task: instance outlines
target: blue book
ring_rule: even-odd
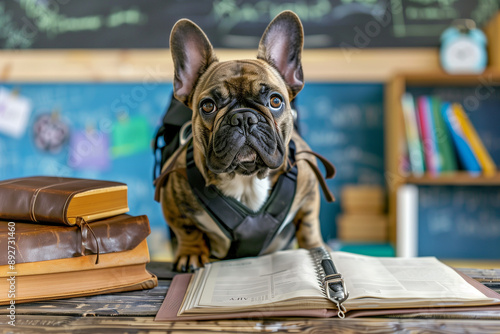
[[[479,162],[466,136],[454,111],[453,104],[447,103],[443,103],[441,111],[445,122],[451,134],[454,145],[458,154],[458,157],[464,168],[466,170],[470,172],[481,172],[481,167]]]

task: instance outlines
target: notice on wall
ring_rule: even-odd
[[[0,86],[0,133],[1,133],[14,138],[19,138],[23,136],[25,132],[29,119],[32,108],[30,100],[14,92],[8,90]]]

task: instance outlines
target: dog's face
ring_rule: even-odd
[[[299,19],[293,12],[283,12],[270,23],[260,41],[257,59],[219,62],[208,39],[198,26],[188,20],[181,20],[173,28],[170,41],[171,50],[175,68],[174,91],[175,97],[193,110],[192,127],[195,149],[201,156],[202,163],[209,172],[216,174],[229,174],[256,175],[261,178],[265,177],[270,169],[275,169],[283,165],[287,154],[287,146],[293,130],[293,118],[290,102],[303,87],[303,77],[300,59],[303,41],[303,30]]]

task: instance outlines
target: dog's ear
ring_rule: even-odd
[[[172,30],[170,38],[170,48],[174,65],[174,94],[177,99],[190,107],[192,92],[199,78],[213,62],[217,61],[213,48],[206,35],[196,24],[191,21],[186,19],[182,19],[175,24]]]
[[[294,13],[290,11],[284,11],[277,15],[271,23],[267,27],[260,41],[257,58],[267,61],[278,70],[291,90],[292,98],[303,88],[304,82],[301,61],[301,56],[303,45],[303,28],[299,17]]]

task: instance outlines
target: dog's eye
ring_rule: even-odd
[[[272,94],[270,97],[269,102],[270,107],[274,109],[279,109],[281,106],[283,102],[282,98],[280,95],[276,94]]]
[[[200,109],[205,113],[212,113],[216,111],[217,109],[217,108],[214,101],[211,99],[204,99],[200,104]]]

